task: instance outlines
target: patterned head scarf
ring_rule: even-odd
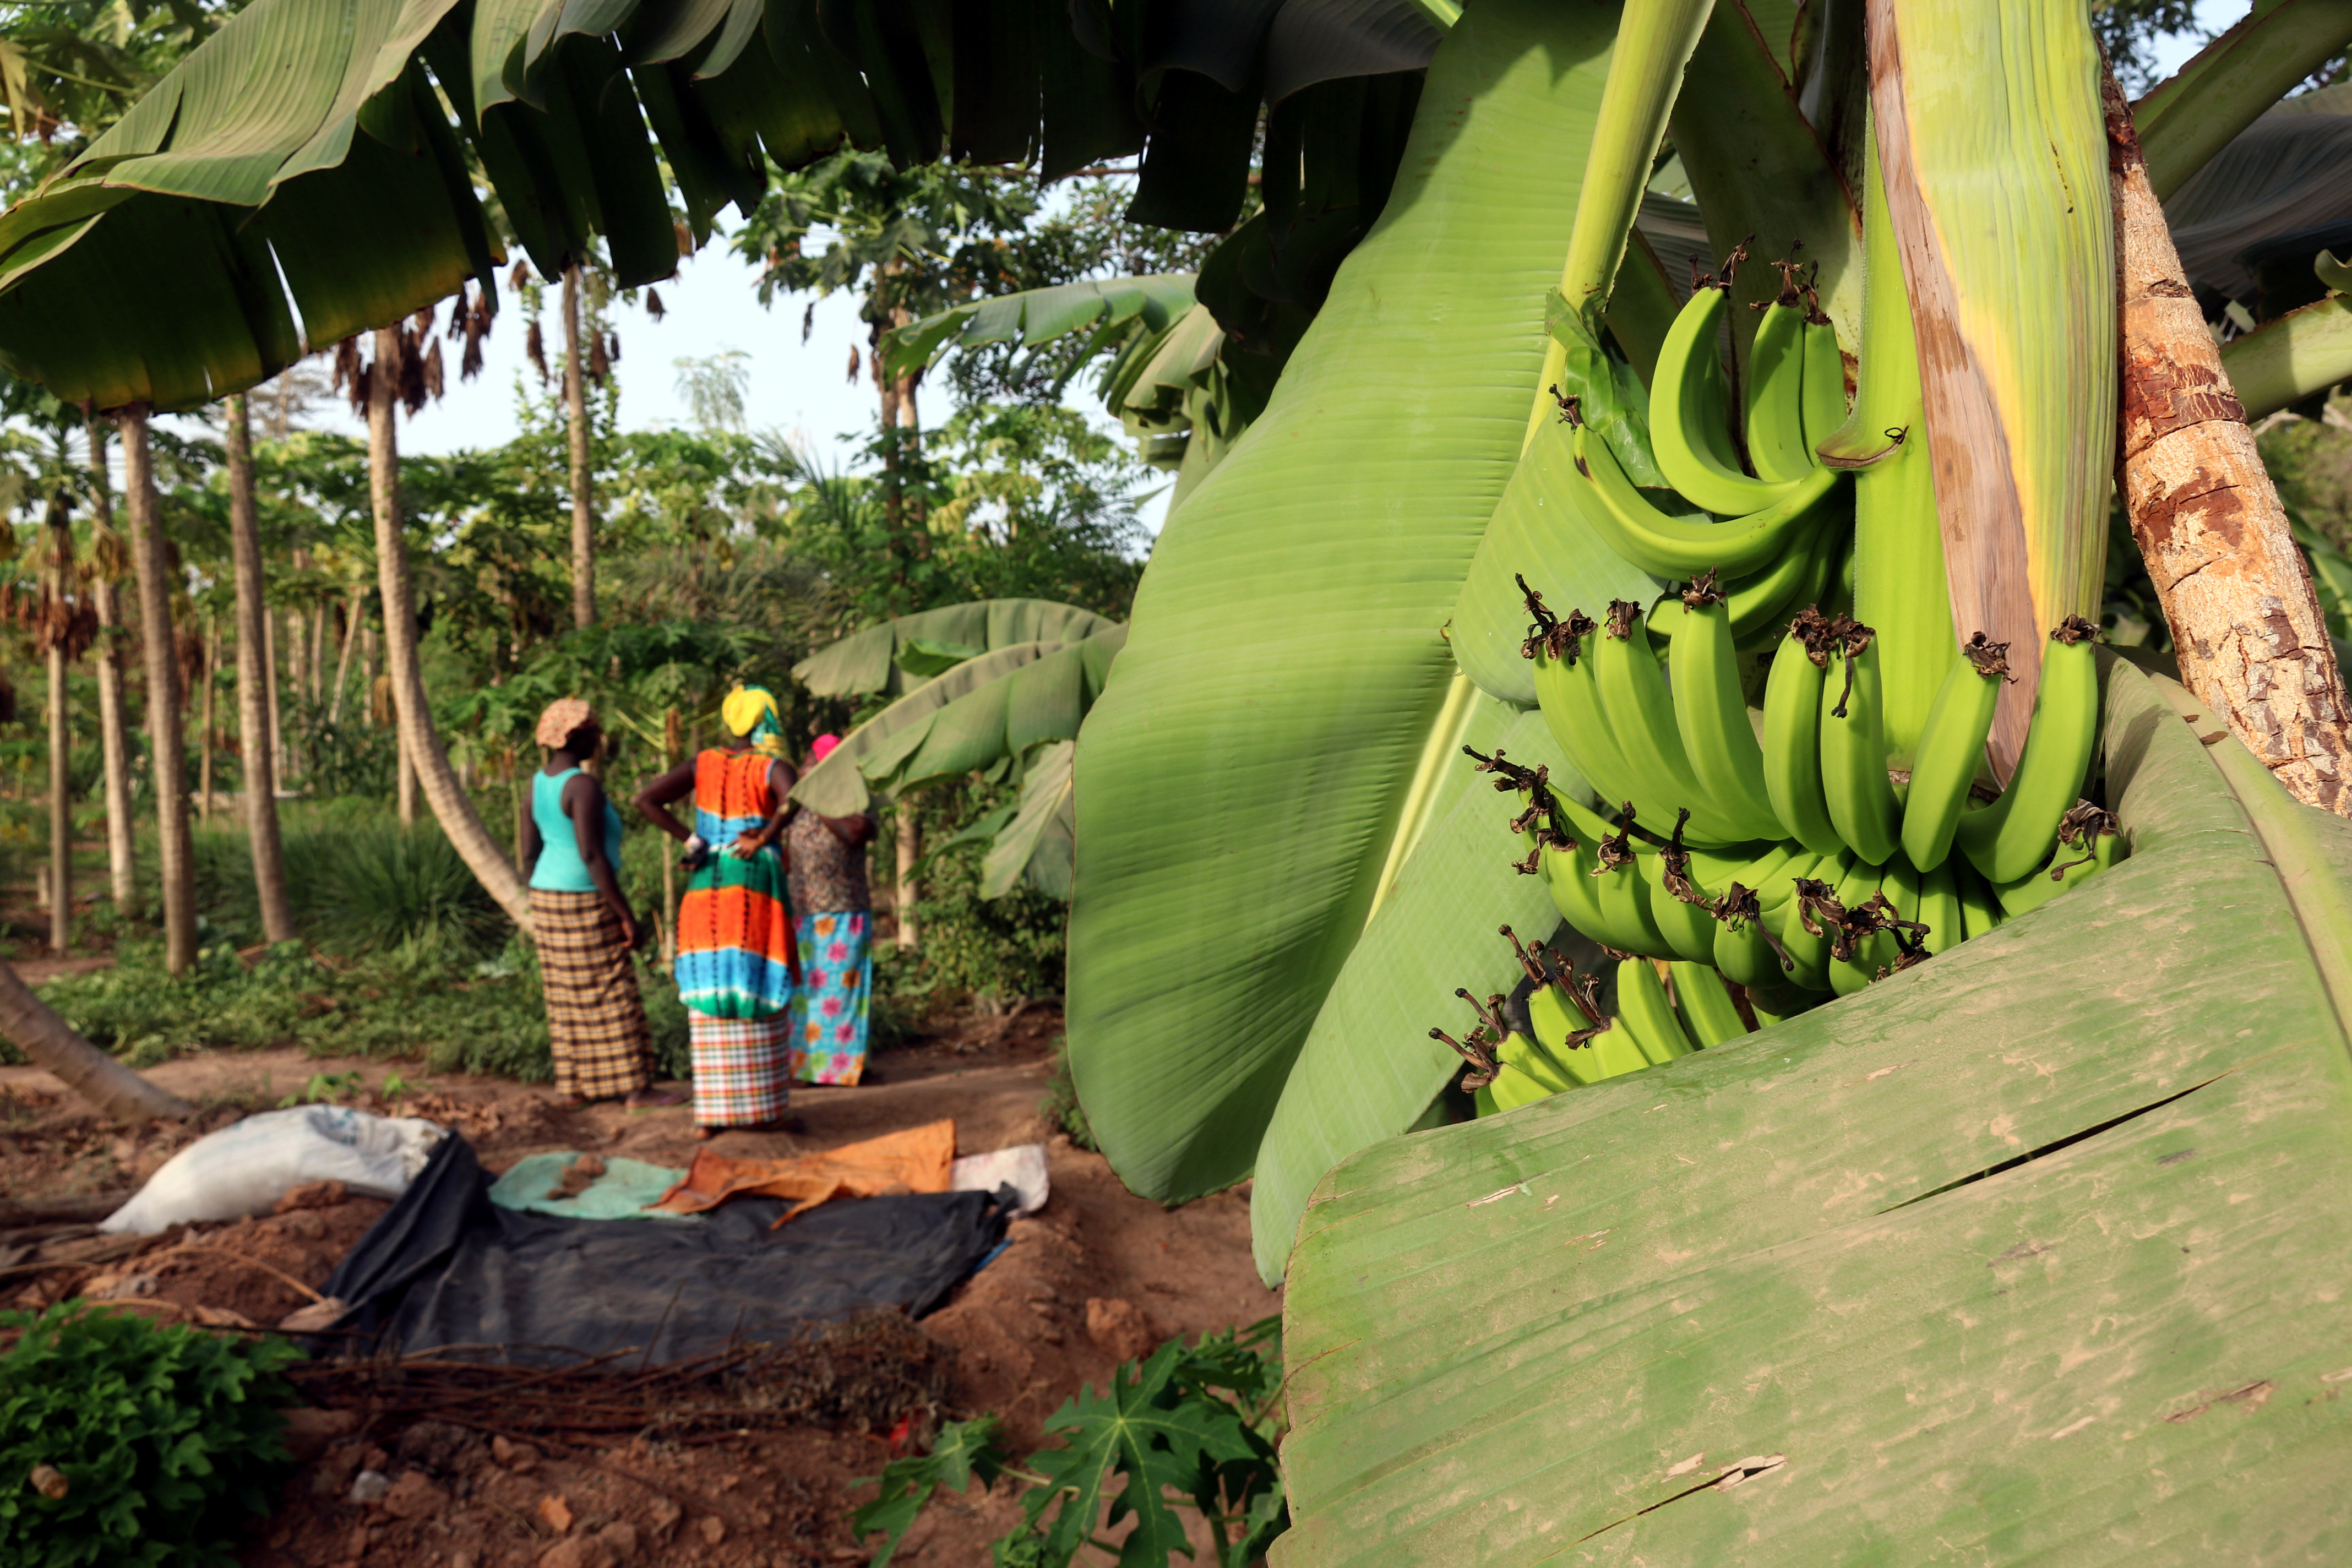
[[[543,711],[537,723],[535,738],[540,745],[551,749],[562,749],[577,730],[596,721],[595,711],[588,701],[577,698],[563,698],[551,703]]]
[[[772,693],[763,688],[737,686],[722,702],[721,717],[731,734],[749,737],[753,750],[762,755],[780,760],[785,756],[778,706]]]

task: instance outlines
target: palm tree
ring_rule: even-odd
[[[134,915],[139,908],[130,769],[131,749],[121,648],[117,634],[124,625],[118,585],[122,551],[112,531],[111,484],[105,454],[106,423],[93,414],[86,417],[90,509],[94,530],[104,537],[108,547],[100,550],[89,584],[99,628],[95,652],[111,900],[119,913]]]
[[[235,394],[226,400],[226,437],[236,610],[240,739],[247,821],[257,897],[266,940],[273,943],[295,939],[276,801],[276,754],[271,742],[270,693],[263,660],[267,652],[265,584],[257,517],[249,417],[246,395]]]
[[[147,725],[159,828],[158,844],[167,971],[184,974],[196,956],[196,914],[184,730],[171,610],[172,593],[154,484],[148,405],[142,401],[119,408],[114,415],[123,447],[126,502],[141,607],[141,641],[146,684]]]

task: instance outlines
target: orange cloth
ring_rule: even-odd
[[[797,1200],[776,1226],[835,1197],[882,1195],[890,1193],[942,1193],[948,1191],[956,1147],[953,1120],[944,1120],[824,1152],[772,1160],[743,1160],[698,1150],[685,1178],[651,1206],[682,1214],[701,1212],[736,1195],[753,1194]]]

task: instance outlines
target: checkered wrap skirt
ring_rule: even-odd
[[[764,1123],[782,1116],[788,1104],[789,1088],[787,1067],[790,1020],[783,1015],[759,1020],[717,1018],[688,1009],[692,1057],[695,1119],[698,1127],[712,1130]]]
[[[650,1032],[635,971],[619,918],[600,894],[533,889],[530,897],[548,1015],[556,1089],[593,1100],[632,1094],[649,1086],[655,1078]]]

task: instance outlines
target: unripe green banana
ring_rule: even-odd
[[[2008,787],[1996,803],[1961,817],[1957,837],[1964,855],[1993,883],[2018,881],[2049,860],[2061,818],[2080,793],[2097,739],[2099,703],[2095,641],[2097,628],[2084,617],[2069,616],[2053,631],[2044,649],[2041,680],[2024,749]]]
[[[1947,858],[1946,866],[1954,872],[1956,891],[1961,909],[1963,939],[1972,939],[1985,935],[2003,922],[2006,915],[1992,889],[1972,865],[1964,858]]]
[[[1771,506],[1787,498],[1795,481],[1770,482],[1743,474],[1731,459],[1729,393],[1717,349],[1718,333],[1726,310],[1729,269],[1740,258],[1737,251],[1726,269],[1726,283],[1703,282],[1678,313],[1660,350],[1652,383],[1652,437],[1659,467],[1668,484],[1694,504],[1722,516],[1742,516]]]
[[[1881,689],[1873,629],[1850,623],[1832,651],[1825,674],[1824,702],[1820,721],[1820,752],[1824,795],[1832,826],[1842,841],[1870,865],[1884,865],[1900,844],[1900,808],[1888,776],[1886,747],[1881,724]]]
[[[1963,861],[1949,858],[1921,876],[1916,919],[1927,928],[1922,940],[1927,952],[1933,956],[1965,939],[1964,916],[1958,888],[1958,872]]]
[[[2051,863],[2010,884],[1992,884],[2006,916],[2016,919],[2116,863],[2123,855],[2126,846],[2112,815],[2082,801],[2062,822]]]
[[[1791,550],[1756,574],[1722,583],[1719,591],[1725,595],[1736,646],[1746,651],[1759,632],[1782,626],[1800,606],[1817,601],[1844,547],[1847,531],[1843,523],[1834,522],[1820,531],[1810,551]],[[1648,623],[1654,643],[1668,643],[1683,620],[1680,603],[1669,593],[1653,605]]]
[[[1842,848],[1836,855],[1823,858],[1805,877],[1793,884],[1791,897],[1778,909],[1778,929],[1783,949],[1794,966],[1789,973],[1789,983],[1809,992],[1827,993],[1832,990],[1829,973],[1832,949],[1840,932],[1835,920],[1844,908],[1836,899],[1837,889],[1863,864],[1850,848]],[[1834,913],[1822,910],[1817,900],[1825,898],[1837,906]]]
[[[1576,609],[1563,620],[1556,617],[1521,575],[1517,580],[1533,622],[1521,651],[1533,664],[1533,684],[1546,725],[1566,759],[1605,801],[1620,804],[1630,800],[1657,821],[1671,817],[1663,802],[1645,798],[1636,792],[1638,782],[1612,737],[1593,678],[1590,653],[1597,633],[1595,623]]]
[[[1848,417],[1845,364],[1834,325],[1819,306],[1817,297],[1808,286],[1803,346],[1804,355],[1803,417],[1809,447],[1817,447],[1845,425]]]
[[[1834,937],[1827,967],[1831,987],[1839,997],[1852,994],[1871,984],[1882,961],[1874,963],[1873,936],[1855,936],[1849,931]],[[1885,882],[1887,868],[1857,859],[1853,868],[1837,889],[1837,900],[1849,912],[1849,918],[1874,900]],[[1837,948],[1843,947],[1848,956],[1838,957]]]
[[[1831,622],[1810,609],[1797,616],[1775,655],[1767,684],[1761,752],[1767,798],[1784,832],[1818,855],[1836,854],[1844,845],[1831,818],[1823,787],[1820,749],[1821,717]]]
[[[1681,595],[1683,618],[1669,650],[1672,703],[1685,755],[1700,788],[1727,823],[1752,839],[1779,839],[1785,834],[1770,808],[1761,750],[1748,716],[1727,607],[1710,574],[1700,574]]]
[[[1641,858],[1638,863],[1648,884],[1648,906],[1653,921],[1676,959],[1708,963],[1713,957],[1716,921],[1702,903],[1685,900],[1675,891],[1675,882],[1689,888],[1686,875],[1672,872],[1674,850]]]
[[[1993,643],[1979,630],[1960,649],[1930,710],[1915,759],[1902,821],[1902,851],[1912,866],[1929,870],[1942,864],[1948,854],[1984,754],[2001,686],[2010,679],[2006,659],[2007,645]]]
[[[1650,645],[1640,605],[1616,600],[1597,638],[1588,640],[1588,650],[1606,720],[1640,789],[1689,811],[1690,837],[1712,844],[1735,843],[1763,837],[1744,816],[1724,810],[1697,782],[1683,746],[1673,700]],[[1649,819],[1659,825],[1675,816],[1671,813]],[[1637,806],[1645,817],[1649,812],[1636,795]]]
[[[1654,966],[1643,959],[1622,961],[1617,967],[1617,1016],[1650,1064],[1660,1065],[1691,1053],[1696,1047],[1676,1016]]]
[[[1578,492],[1584,498],[1584,515],[1605,542],[1625,561],[1658,575],[1678,577],[1711,568],[1734,578],[1754,573],[1788,552],[1810,545],[1818,531],[1841,513],[1833,499],[1843,475],[1823,467],[1780,490],[1776,500],[1753,510],[1715,522],[1672,517],[1659,511],[1633,485],[1605,442],[1586,427],[1577,433],[1577,464],[1580,474],[1591,482]]]
[[[1717,972],[1708,964],[1679,962],[1670,965],[1675,1007],[1687,1031],[1703,1049],[1745,1036],[1748,1031]]]
[[[1818,462],[1804,430],[1806,321],[1802,297],[1791,276],[1794,267],[1780,263],[1785,279],[1780,297],[1765,309],[1751,344],[1747,370],[1745,434],[1749,458],[1758,477],[1768,482],[1788,482],[1804,478]]]
[[[1749,987],[1748,991],[1749,1009],[1756,1018],[1759,1031],[1811,1010],[1829,999],[1826,994],[1803,991],[1792,987],[1771,991]]]

